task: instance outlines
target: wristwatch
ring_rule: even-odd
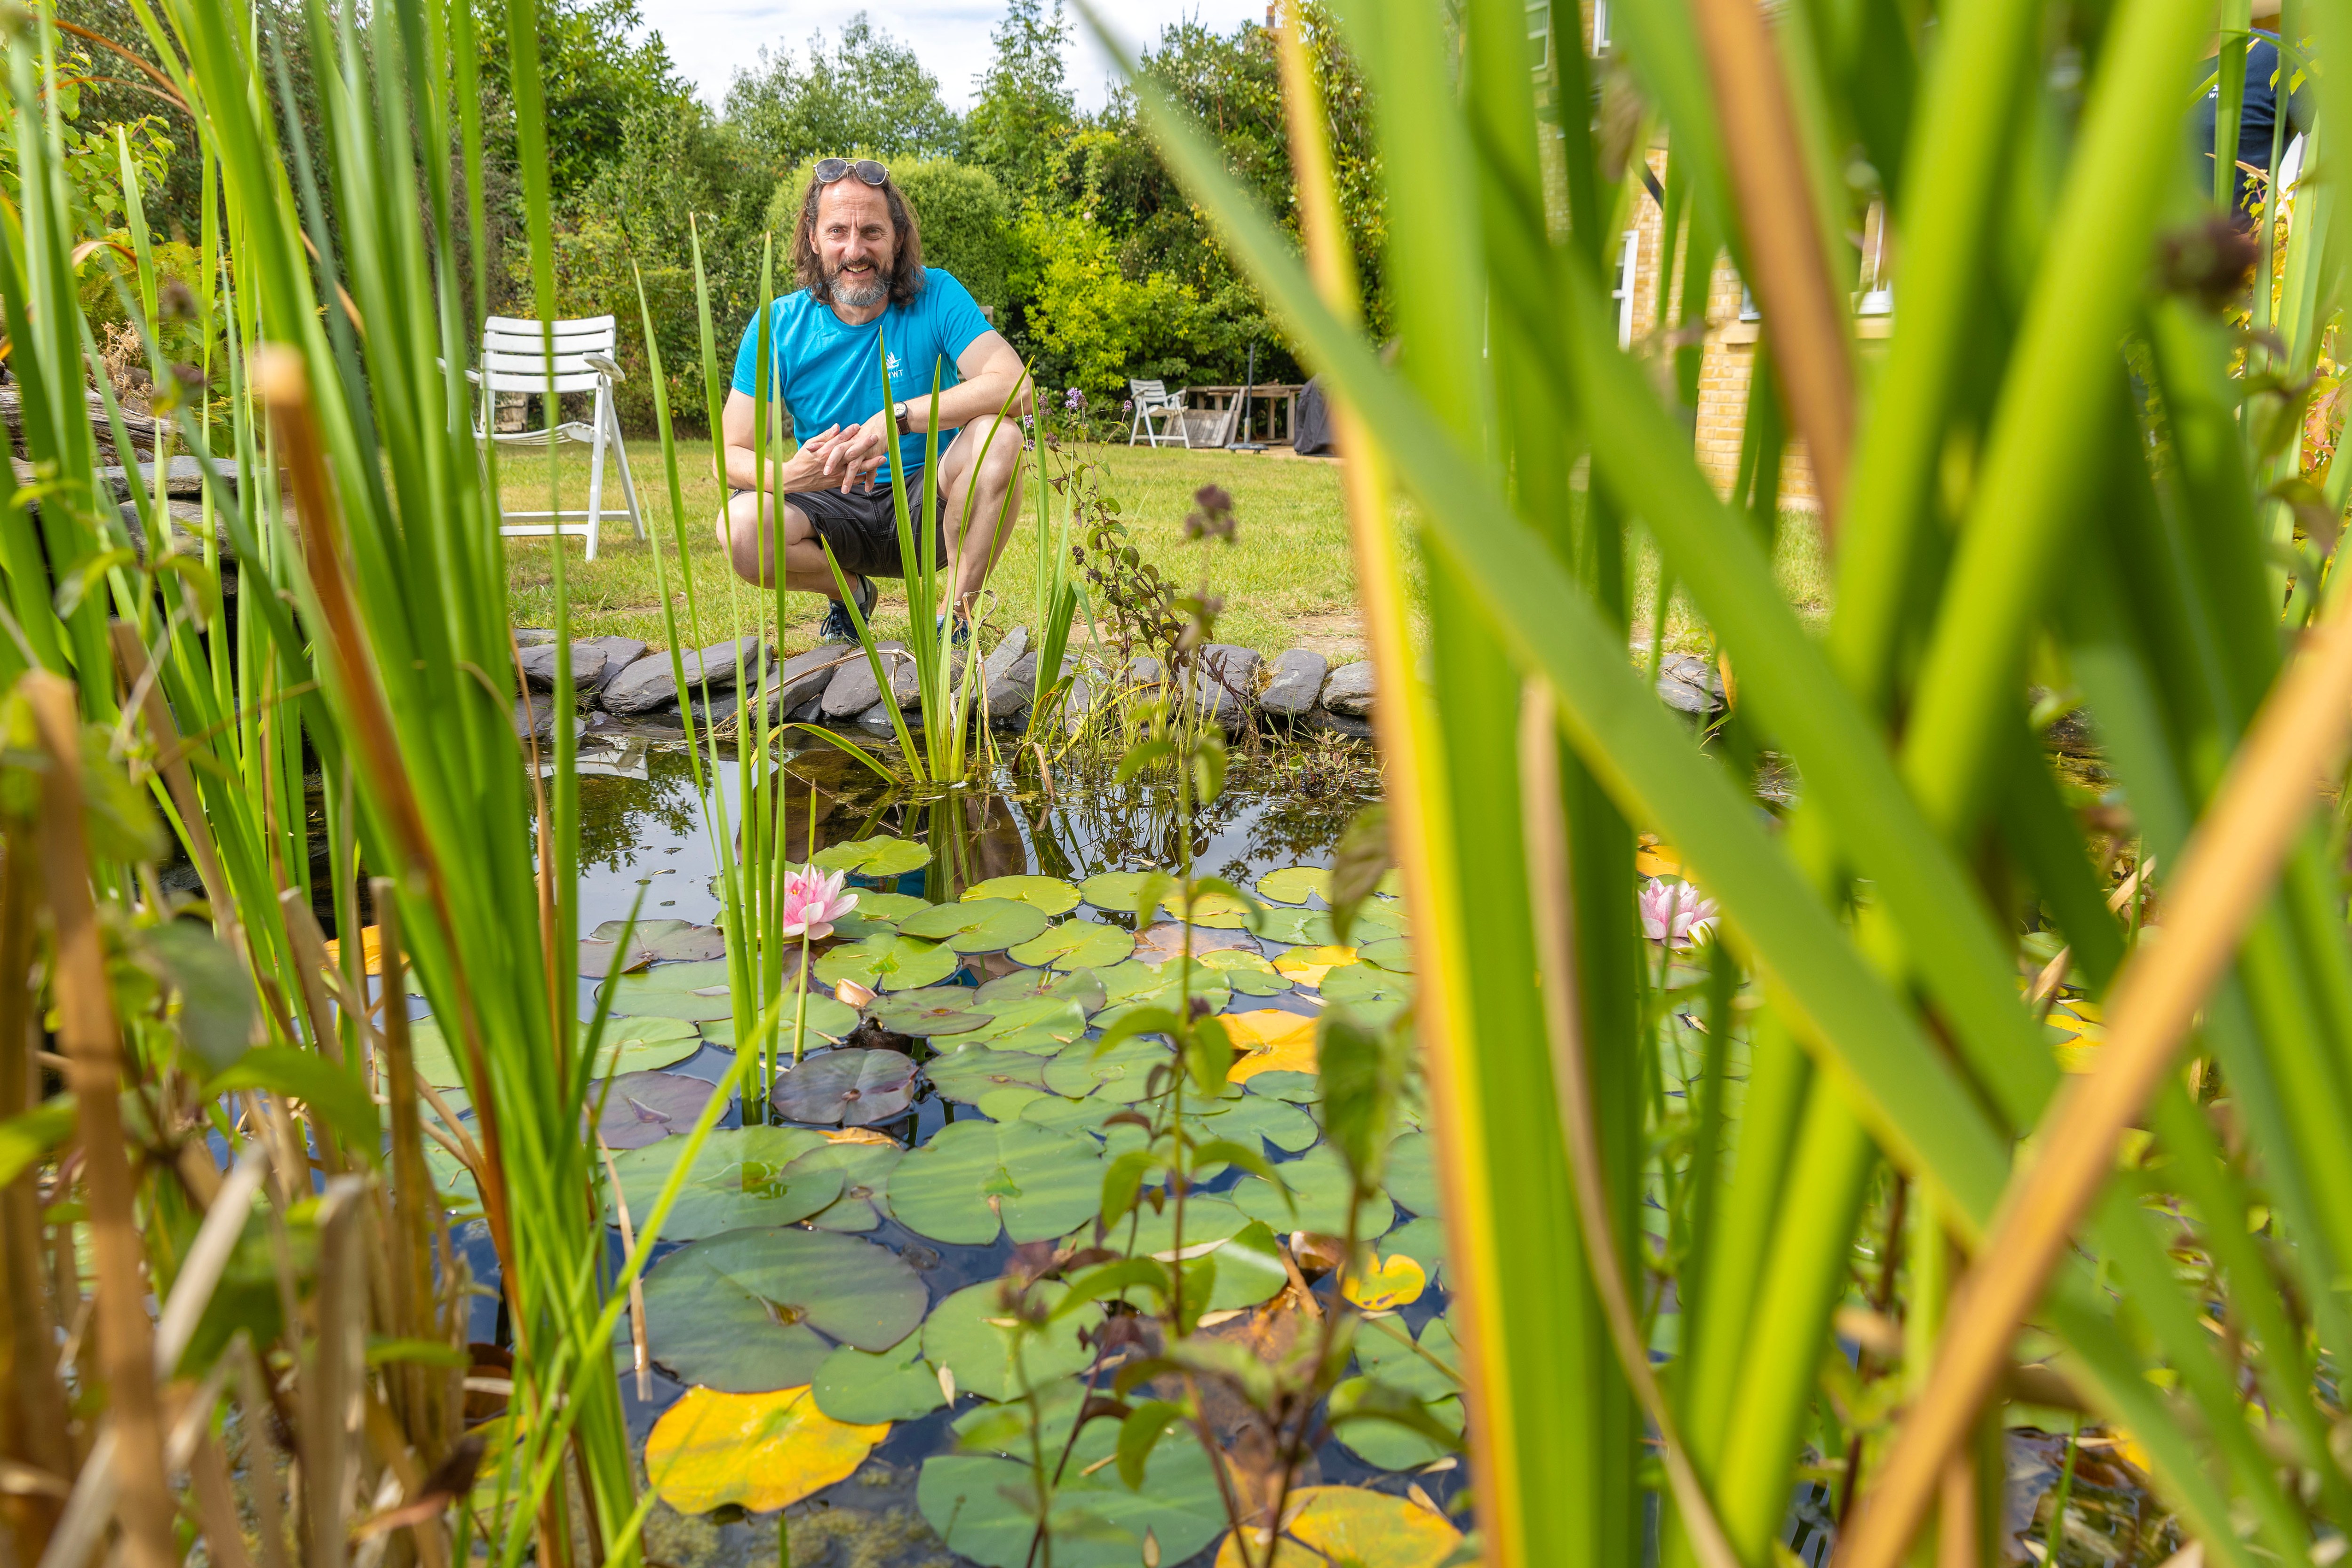
[[[893,405],[894,426],[900,434],[909,433],[908,417],[909,405],[902,399]]]

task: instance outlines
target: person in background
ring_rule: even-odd
[[[2253,197],[2271,163],[2275,131],[2281,157],[2298,134],[2308,129],[2311,116],[2310,84],[2305,80],[2286,94],[2287,125],[2278,128],[2279,100],[2297,74],[2292,64],[2283,70],[2278,34],[2257,27],[2247,48],[2244,96],[2237,144],[2238,169],[2231,211],[2231,220],[2243,231],[2254,227]],[[2218,84],[2200,100],[2190,118],[2191,142],[2203,192],[2212,188],[2214,142],[2220,110]]]
[[[746,326],[720,424],[730,498],[715,530],[741,578],[772,587],[780,563],[786,587],[823,595],[830,601],[818,642],[854,643],[856,634],[824,553],[829,546],[864,616],[878,597],[874,577],[906,577],[918,564],[901,560],[888,468],[888,442],[896,438],[911,523],[931,532],[940,565],[953,574],[953,637],[965,641],[973,604],[1006,543],[1021,500],[1022,417],[1032,396],[1018,353],[989,325],[965,288],[943,268],[924,266],[917,215],[879,162],[830,157],[817,163],[803,196],[790,249],[800,289],[774,301],[769,317],[773,364],[768,396],[783,406],[800,446],[786,458],[772,440],[764,475],[755,450],[760,320]],[[927,434],[935,416],[941,437],[935,512],[919,517]],[[887,348],[889,395],[886,402],[881,367]],[[930,395],[936,371],[940,389],[935,416]]]

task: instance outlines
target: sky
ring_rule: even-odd
[[[761,47],[803,48],[814,30],[833,34],[861,7],[878,27],[909,43],[939,81],[945,102],[959,110],[970,105],[974,79],[990,58],[990,33],[1003,13],[1002,0],[877,0],[826,4],[817,0],[640,0],[640,15],[664,37],[670,57],[706,100],[717,107],[738,68],[752,65]],[[1115,0],[1104,7],[1130,46],[1152,41],[1165,25],[1193,16],[1223,32],[1244,20],[1264,20],[1265,0]],[[1073,9],[1075,40],[1070,52],[1068,79],[1081,108],[1100,106],[1112,68]]]

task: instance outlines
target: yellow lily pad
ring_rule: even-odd
[[[1276,1568],[1319,1568],[1328,1563],[1349,1563],[1355,1568],[1436,1568],[1458,1549],[1463,1536],[1447,1519],[1414,1501],[1362,1488],[1328,1486],[1303,1488],[1294,1494],[1289,1521],[1276,1552]],[[1220,1546],[1214,1568],[1244,1568],[1256,1553],[1244,1554],[1242,1543],[1229,1531]]]
[[[1671,847],[1660,842],[1656,836],[1645,834],[1641,836],[1637,846],[1635,868],[1643,876],[1663,878],[1684,876],[1684,867],[1677,853]]]
[[[1368,1311],[1388,1311],[1417,1300],[1427,1286],[1427,1276],[1421,1264],[1406,1255],[1397,1254],[1377,1258],[1373,1267],[1360,1275],[1350,1274],[1342,1281],[1342,1289],[1347,1299]]]
[[[1274,968],[1301,986],[1318,989],[1330,970],[1360,962],[1355,947],[1326,945],[1317,947],[1295,948],[1277,955],[1273,961]]]
[[[1286,1010],[1269,1008],[1228,1014],[1223,1018],[1229,1038],[1242,1052],[1228,1074],[1228,1081],[1244,1082],[1260,1073],[1278,1070],[1311,1073],[1317,1071],[1316,1017]]]
[[[849,1477],[890,1430],[889,1424],[856,1425],[833,1420],[818,1408],[807,1385],[768,1393],[736,1394],[693,1387],[658,1420],[647,1441],[646,1458],[648,1477],[660,1497],[682,1512],[699,1515],[731,1503],[756,1513],[782,1508]]]

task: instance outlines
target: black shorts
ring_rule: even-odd
[[[880,485],[868,491],[860,483],[847,492],[829,489],[790,493],[782,498],[785,503],[803,511],[845,574],[897,578],[908,575],[901,555],[891,489]],[[932,499],[932,530],[936,565],[943,569],[951,564],[936,495]],[[915,483],[908,489],[910,524],[920,528],[921,485]],[[730,497],[750,494],[746,489],[733,489]]]

